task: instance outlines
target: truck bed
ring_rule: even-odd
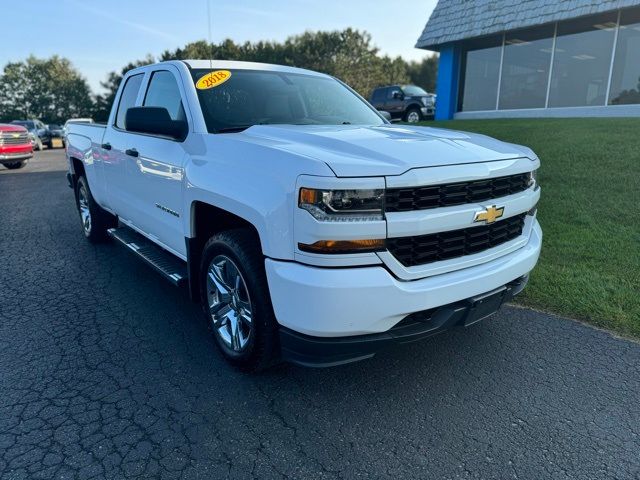
[[[102,124],[90,124],[73,124],[68,127],[67,138],[67,156],[70,160],[72,158],[83,159],[86,155],[91,154],[92,149],[101,145],[106,129],[106,125]]]

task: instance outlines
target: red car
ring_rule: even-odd
[[[33,155],[33,149],[29,133],[26,128],[18,125],[10,124],[0,124],[0,164],[10,169],[18,169],[24,167],[26,163]]]

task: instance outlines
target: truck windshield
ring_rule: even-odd
[[[201,69],[193,69],[192,74],[208,131],[212,133],[219,133],[239,131],[254,125],[275,124],[302,125],[338,125],[343,124],[366,125],[381,125],[385,123],[379,115],[348,88],[336,80],[328,77],[272,71],[240,70],[225,71],[231,76],[224,75],[225,80],[212,86],[202,83],[211,70]]]
[[[412,85],[405,85],[401,87],[404,94],[408,96],[414,96],[427,95],[427,92],[423,89],[419,87]]]
[[[15,124],[25,127],[29,130],[34,130],[35,128],[35,123],[32,121],[13,121],[10,123]]]

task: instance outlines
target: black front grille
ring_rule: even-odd
[[[463,229],[410,237],[390,238],[386,241],[387,248],[404,266],[410,267],[477,253],[499,245],[516,238],[522,234],[526,213],[498,221],[490,225],[470,227]]]
[[[392,188],[386,190],[385,199],[385,212],[398,212],[418,210],[480,202],[513,194],[526,190],[530,183],[530,172],[515,175],[457,183],[428,186],[404,188]]]

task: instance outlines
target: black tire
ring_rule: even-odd
[[[404,122],[411,123],[416,123],[416,121],[413,121],[414,115],[417,115],[417,120],[418,122],[423,120],[423,117],[419,108],[413,107],[407,110],[403,119]]]
[[[109,239],[107,229],[117,227],[117,217],[102,209],[94,200],[90,190],[88,182],[84,176],[80,176],[77,181],[75,191],[76,204],[80,217],[81,225],[85,236],[91,243],[101,243]],[[86,219],[83,215],[83,210],[86,206],[88,210],[89,218],[88,227]]]
[[[21,161],[13,162],[4,164],[5,167],[12,170],[17,169],[23,168],[26,164],[27,163],[26,159]]]
[[[200,268],[200,284],[203,312],[208,325],[218,348],[228,362],[244,371],[255,372],[261,371],[277,363],[279,355],[278,328],[270,298],[262,253],[259,240],[253,232],[247,229],[238,229],[219,233],[210,238],[204,246]],[[209,304],[211,292],[208,283],[209,270],[214,260],[222,258],[230,259],[241,275],[246,291],[251,317],[250,332],[243,348],[236,350],[226,344],[220,333],[224,325],[222,323],[215,326]]]
[[[47,143],[47,148],[49,149],[53,149],[53,141],[51,140],[50,139]]]

